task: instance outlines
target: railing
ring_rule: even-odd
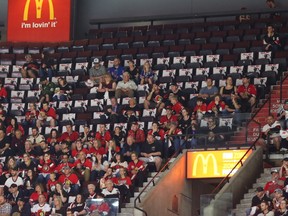
[[[257,15],[257,19],[258,17],[259,19],[261,14],[280,13],[287,13],[288,11],[287,9],[272,9],[268,10],[254,11],[249,10],[241,11],[242,10],[236,11],[225,12],[217,13],[207,13],[195,14],[197,13],[189,14],[172,15],[152,16],[130,17],[117,18],[107,19],[90,19],[89,24],[92,25],[98,25],[98,29],[100,29],[102,24],[110,24],[125,23],[146,22],[150,22],[150,25],[153,25],[155,21],[183,20],[192,19],[198,19],[196,20],[203,19],[205,23],[209,18],[229,17],[233,17],[241,15],[244,13],[246,15]]]

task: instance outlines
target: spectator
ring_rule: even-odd
[[[106,106],[105,110],[105,114],[108,116],[109,120],[113,123],[121,122],[123,118],[122,115],[122,109],[123,109],[122,105],[118,104],[117,98],[113,97],[109,100],[111,101],[111,105]]]
[[[279,209],[275,211],[275,216],[288,216],[287,203],[287,201],[286,200],[282,200],[280,203]]]
[[[71,123],[67,125],[66,126],[66,132],[62,133],[61,137],[60,138],[61,141],[71,142],[70,143],[77,141],[75,140],[78,140],[79,136],[79,133],[77,131],[73,130],[72,125],[72,123]]]
[[[281,201],[285,200],[285,197],[283,195],[283,191],[280,189],[276,189],[274,192],[274,197],[272,201],[273,207],[274,210],[276,211],[280,209],[280,205]]]
[[[68,202],[69,195],[68,194],[64,189],[63,191],[63,188],[61,184],[57,182],[55,186],[55,191],[52,193],[51,194],[50,198],[57,197],[59,197],[61,200],[62,204],[65,204],[65,206]]]
[[[79,193],[80,183],[79,179],[77,175],[71,172],[71,168],[68,166],[64,166],[62,172],[64,173],[59,177],[58,182],[61,183],[63,185],[64,191],[65,191],[69,194],[75,195]]]
[[[87,144],[92,143],[95,136],[94,132],[91,129],[90,131],[90,126],[86,124],[83,126],[84,128],[83,132],[81,132],[79,138],[80,136],[81,143],[82,141],[85,145],[89,145]]]
[[[138,159],[138,156],[136,152],[131,152],[131,160],[128,165],[128,171],[130,175],[131,180],[133,180],[134,184],[134,186],[139,187],[143,187],[143,184],[145,176],[144,171],[146,167],[142,161]]]
[[[10,147],[12,151],[13,152],[18,155],[20,156],[21,155],[24,153],[24,144],[26,139],[25,138],[20,130],[16,130],[15,132],[15,136],[13,137],[12,138],[11,142]]]
[[[54,91],[53,100],[54,101],[66,101],[70,99],[73,92],[73,89],[71,85],[67,83],[66,79],[65,79],[61,77],[59,78],[58,79],[58,84]]]
[[[51,207],[50,206],[46,201],[46,197],[42,194],[40,194],[38,198],[38,203],[33,205],[33,207],[31,209],[31,216],[35,216],[40,215],[48,216],[49,215],[51,211]]]
[[[225,114],[226,113],[226,109],[225,102],[222,100],[221,99],[220,95],[215,95],[214,100],[213,100],[208,104],[207,109],[207,113],[208,113],[213,116],[217,117],[222,114]]]
[[[124,80],[124,66],[123,68],[120,64],[120,60],[119,58],[115,58],[113,62],[113,66],[110,68],[108,68],[108,72],[111,74],[112,78],[116,81],[121,81],[122,79],[122,75]],[[128,74],[129,76],[129,73]]]
[[[66,215],[66,208],[67,207],[63,206],[63,201],[62,203],[61,197],[57,196],[55,196],[53,200],[54,202],[53,201],[54,206],[51,211],[52,216],[54,214],[58,215],[57,214],[64,216]]]
[[[194,108],[194,115],[197,120],[200,121],[206,113],[207,111],[207,105],[202,98],[197,98],[196,105]]]
[[[134,138],[135,144],[138,144],[136,145],[141,146],[145,141],[145,134],[143,130],[139,128],[139,124],[137,122],[133,122],[131,126],[131,128],[128,132],[128,135],[126,136],[130,136]]]
[[[273,26],[272,25],[268,25],[267,28],[267,34],[265,34],[263,39],[264,49],[266,51],[276,51],[281,49],[281,43],[279,34],[275,32],[275,30]]]
[[[24,178],[24,188],[25,188],[24,190],[25,196],[30,197],[32,193],[33,193],[36,187],[37,182],[37,178],[36,173],[34,170],[30,169],[28,169]]]
[[[126,169],[128,168],[128,164],[127,163],[124,159],[121,153],[116,153],[116,155],[114,157],[110,166],[113,170],[115,175],[119,176],[119,174],[118,174],[120,169],[122,168]]]
[[[271,181],[269,181],[265,184],[264,189],[264,190],[267,194],[269,196],[273,198],[274,191],[277,189],[281,189],[282,190],[284,183],[283,185],[284,181],[283,183],[283,178],[279,178],[279,171],[276,169],[272,169],[271,172]]]
[[[165,106],[165,103],[163,103],[163,99],[164,91],[161,89],[160,89],[159,85],[155,84],[153,84],[151,91],[149,93],[146,98],[144,102],[144,109],[151,109],[156,108],[157,110],[157,114],[160,115],[162,111]]]
[[[10,141],[8,137],[6,135],[4,129],[1,129],[0,127],[0,156],[5,157],[11,156],[12,154],[10,147]]]
[[[137,87],[134,81],[130,80],[130,76],[128,72],[124,72],[126,73],[123,73],[123,81],[119,81],[116,88],[115,96],[117,99],[123,97],[130,97],[130,98],[134,97],[134,92],[137,88]]]
[[[39,203],[39,199],[40,195],[43,195],[46,201],[48,198],[48,196],[44,189],[44,186],[40,183],[39,183],[35,185],[35,191],[30,195],[30,199],[29,201],[32,206],[36,203],[37,203],[37,200]]]
[[[139,75],[139,71],[137,67],[136,67],[134,62],[133,60],[129,60],[127,69],[126,70],[130,75],[131,79],[137,84],[139,84],[140,80]]]
[[[95,139],[100,141],[102,146],[102,147],[106,147],[106,143],[112,139],[112,137],[110,131],[106,129],[106,125],[104,124],[100,124],[99,127],[99,131],[96,132]]]
[[[76,145],[75,146],[75,149],[73,146],[73,149],[71,153],[71,156],[76,159],[81,152],[85,153],[86,155],[88,154],[88,150],[87,149],[83,147],[83,143],[79,140],[75,141],[77,142],[74,142],[72,146]]]
[[[152,85],[153,83],[154,74],[152,70],[152,68],[149,62],[150,61],[146,61],[144,64],[142,69],[140,73],[140,84],[142,85],[147,84]]]
[[[26,216],[31,215],[31,208],[24,198],[23,197],[20,197],[17,199],[17,203],[12,209],[11,215],[13,216],[16,215],[21,215]]]
[[[50,82],[51,81],[54,74],[55,68],[54,63],[54,59],[50,57],[50,56],[49,52],[45,51],[41,53],[41,62],[39,70],[39,74],[40,78],[45,78],[49,77]]]
[[[131,156],[132,152],[137,153],[137,156],[140,152],[140,145],[136,144],[135,145],[135,141],[133,137],[134,136],[128,136],[127,135],[126,142],[123,147],[122,150],[122,155],[124,156],[124,160],[128,162],[132,161],[131,160]]]
[[[287,178],[288,176],[288,159],[286,156],[282,161],[282,166],[280,168],[279,173],[279,177],[282,178]]]
[[[115,126],[112,137],[113,137],[113,140],[115,140],[117,146],[121,148],[123,147],[125,138],[126,137],[125,128],[124,130],[122,126]]]
[[[116,183],[116,179],[114,175],[113,176],[113,171],[111,167],[108,167],[105,174],[104,175],[100,180],[100,189],[104,189],[106,187],[106,183],[109,179],[110,180],[115,183]]]
[[[24,130],[21,124],[19,123],[18,122],[16,117],[12,117],[10,120],[10,125],[8,125],[8,127],[6,129],[6,135],[12,137],[16,136],[15,135],[16,130],[20,130],[21,133],[24,134]]]
[[[29,109],[25,114],[25,119],[23,123],[24,128],[27,128],[25,132],[27,135],[28,131],[28,128],[30,127],[34,127],[36,126],[36,122],[39,114],[39,112],[36,108],[36,105],[34,103],[30,103],[29,105]]]
[[[16,184],[19,188],[19,186],[23,186],[24,183],[22,178],[20,177],[18,172],[18,168],[14,167],[13,169],[10,169],[10,177],[6,180],[4,185],[8,188],[10,188],[12,184]]]
[[[83,195],[79,194],[77,194],[75,201],[70,204],[67,209],[67,216],[81,215],[85,215],[87,214],[85,201]]]
[[[257,215],[260,216],[274,216],[274,212],[269,210],[269,205],[266,201],[262,201],[260,205],[261,211],[261,213]]]
[[[25,153],[23,155],[23,160],[20,164],[19,167],[20,171],[23,171],[28,172],[26,171],[31,170],[36,171],[36,167],[37,167],[35,163],[33,161],[30,155],[31,154]]]
[[[234,94],[231,94],[231,98],[230,100],[227,100],[226,104],[225,102],[225,107],[226,111],[234,117],[234,120],[237,125],[240,125],[241,121],[241,106],[240,102],[241,102],[238,97]]]
[[[30,140],[26,140],[25,142],[25,146],[24,153],[28,153],[31,157],[32,158],[35,160],[35,159],[38,155],[38,153],[33,149],[33,145],[31,141]]]
[[[233,86],[233,80],[231,76],[228,76],[226,79],[226,85],[221,87],[219,93],[222,98],[225,102],[226,103],[230,101],[231,99],[231,95],[233,95],[237,93],[237,88],[234,84]]]
[[[120,197],[120,193],[118,189],[114,187],[114,185],[112,180],[107,180],[105,183],[105,187],[102,191],[102,195],[103,194],[105,198],[118,198]]]
[[[99,180],[100,179],[104,176],[105,172],[104,169],[105,171],[105,165],[103,164],[107,164],[109,165],[107,161],[104,161],[104,160],[101,154],[99,153],[97,153],[95,159],[95,160],[92,165],[92,168],[90,178],[91,181],[95,181],[97,179]]]
[[[41,91],[40,95],[38,96],[40,97],[39,102],[43,103],[44,102],[48,102],[48,104],[51,100],[52,102],[52,98],[55,92],[56,86],[53,82],[51,82],[45,78],[41,78],[40,80],[40,84],[39,88]]]
[[[152,128],[148,131],[148,134],[150,134],[154,136],[156,140],[162,141],[163,142],[165,138],[165,131],[161,128],[160,128],[158,123],[157,122],[153,122],[152,124]]]
[[[165,135],[166,133],[167,141],[167,145],[169,149],[169,154],[171,157],[173,153],[177,152],[181,149],[183,142],[181,135],[182,135],[182,132],[180,128],[178,128],[178,123],[176,122],[171,122],[170,124],[169,122],[168,130],[167,128]],[[181,136],[176,136],[179,135]]]
[[[161,116],[160,119],[160,124],[161,124],[163,128],[169,129],[168,125],[169,126],[171,122],[177,122],[178,120],[177,116],[175,115],[173,115],[172,107],[171,106],[167,106],[166,109],[166,115]]]
[[[2,81],[0,81],[0,103],[7,103],[8,102],[8,98],[6,97],[8,97],[8,93],[6,89],[3,85]]]
[[[22,66],[21,73],[23,78],[37,78],[38,76],[40,66],[37,62],[33,60],[31,55],[29,54],[25,56],[26,63],[24,63],[23,68]]]
[[[172,111],[176,114],[174,115],[179,116],[181,112],[184,107],[180,102],[178,99],[178,97],[174,95],[170,96],[169,97],[170,102],[172,105]]]
[[[119,189],[121,197],[121,201],[124,202],[130,202],[130,198],[131,194],[130,192],[132,184],[131,179],[128,175],[127,177],[126,169],[122,167],[122,168],[119,169],[119,177],[117,179],[116,187]]]
[[[250,84],[250,77],[248,76],[243,76],[242,79],[242,85],[238,86],[237,93],[239,97],[241,102],[240,101],[241,107],[241,111],[245,113],[250,113],[254,107],[254,106],[256,103],[257,92],[256,87],[252,84]]]
[[[23,193],[21,189],[20,191],[17,185],[18,184],[12,184],[9,189],[9,193],[7,197],[8,202],[10,203],[13,208],[17,203],[17,200],[25,195]]]
[[[10,215],[12,211],[12,206],[8,203],[3,195],[0,195],[0,215],[3,216],[10,216]]]
[[[111,163],[113,158],[115,157],[118,152],[120,152],[120,148],[116,145],[115,140],[110,140],[107,144],[106,146],[107,160],[110,164]]]
[[[144,163],[153,162],[155,163],[156,171],[159,171],[161,166],[162,160],[162,147],[161,143],[158,142],[160,141],[156,141],[153,135],[147,135],[147,142],[141,146],[141,153],[140,153],[142,157],[141,157],[138,159],[146,162]]]
[[[88,182],[90,178],[90,175],[92,167],[92,161],[88,158],[86,157],[86,153],[82,151],[78,154],[78,159],[75,163],[74,165],[75,167],[74,169],[76,174],[77,174],[79,178],[85,180],[83,181]]]
[[[50,133],[46,140],[49,145],[54,147],[55,149],[59,148],[59,145],[57,145],[61,142],[61,138],[57,129],[52,129],[50,132]]]
[[[283,124],[283,129],[288,129],[288,100],[285,100],[283,104],[279,106],[279,107],[277,111],[277,121],[278,119],[281,123],[282,126]]]
[[[33,127],[35,128],[32,128],[32,133],[29,137],[28,135],[27,141],[30,141],[33,146],[33,148],[40,146],[40,143],[43,141],[45,141],[45,137],[41,134],[40,135],[39,130],[37,127]]]
[[[51,157],[49,153],[44,153],[44,157],[41,158],[39,162],[38,167],[37,166],[39,173],[38,178],[38,182],[46,182],[48,181],[50,177],[50,173],[54,172],[55,167],[55,163],[51,160]]]
[[[96,156],[98,154],[102,155],[101,156],[106,154],[104,146],[103,148],[102,145],[100,141],[101,140],[93,140],[93,142],[91,148],[90,147],[88,152],[92,157],[92,158]]]
[[[263,187],[257,187],[256,192],[255,190],[256,194],[252,199],[251,208],[250,207],[247,211],[248,214],[246,215],[259,215],[257,214],[261,213],[260,206],[262,201],[271,202],[272,200],[266,195],[264,190]]]
[[[44,102],[42,105],[42,109],[40,111],[38,118],[36,122],[36,126],[39,128],[45,124],[46,122],[49,123],[50,127],[55,127],[56,125],[56,120],[57,116],[56,111],[51,105],[50,107],[48,102]]]
[[[273,152],[276,151],[276,152],[280,151],[280,146],[281,138],[279,133],[281,129],[281,126],[279,122],[275,120],[273,115],[269,115],[266,119],[267,124],[263,126],[262,131],[262,139],[259,140],[259,144],[264,147],[265,150],[267,145],[268,150]]]
[[[115,96],[116,86],[116,82],[113,80],[111,75],[109,74],[105,74],[103,77],[102,83],[101,81],[97,90],[97,97],[101,99],[107,99]]]
[[[139,106],[137,104],[136,100],[134,98],[130,98],[127,106],[123,108],[122,113],[123,111],[123,115],[125,119],[125,123],[126,121],[129,122],[134,122],[138,121],[139,117],[140,115],[141,117],[141,112],[140,112],[141,110]]]
[[[176,82],[172,82],[170,85],[170,89],[164,98],[166,98],[170,99],[171,96],[177,96],[179,102],[184,105],[186,104],[186,94],[181,90]],[[171,103],[170,103],[166,101],[166,105],[171,105]]]
[[[106,75],[107,74],[105,66],[101,65],[100,63],[100,59],[96,58],[93,61],[93,67],[90,68],[89,73],[89,78],[91,82],[92,80],[93,85],[97,85],[101,83],[103,80],[104,75]]]

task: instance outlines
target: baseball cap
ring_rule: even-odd
[[[286,157],[282,160],[284,161],[288,161],[288,157]]]
[[[96,57],[93,61],[94,64],[99,64],[100,62],[101,61],[97,58]]]
[[[264,191],[263,187],[257,187],[255,191],[256,192],[260,192]]]
[[[276,169],[271,169],[271,174],[273,173],[277,173],[280,172]]]
[[[24,197],[19,197],[18,196],[17,201],[20,201],[25,202],[25,201]]]
[[[11,184],[10,188],[14,188],[18,187],[17,184],[13,183],[15,184]]]
[[[283,191],[282,190],[278,188],[279,189],[275,189],[274,193],[284,194],[283,193]]]

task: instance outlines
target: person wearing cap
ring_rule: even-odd
[[[285,100],[283,104],[280,105],[277,111],[277,120],[280,121],[281,125],[282,125],[283,129],[288,129],[288,100]]]
[[[281,139],[280,135],[281,125],[278,121],[277,122],[272,114],[270,114],[266,119],[267,124],[264,125],[262,129],[262,138],[258,141],[260,145],[262,145],[264,149],[268,148],[269,150],[269,152],[276,152],[280,151],[280,145]]]
[[[266,194],[263,188],[264,187],[257,187],[255,191],[257,195],[253,196],[251,204],[251,208],[247,209],[247,215],[256,215],[260,213],[260,205],[262,201],[270,202],[272,201]]]
[[[80,186],[80,182],[78,176],[74,173],[71,172],[71,168],[68,166],[64,166],[62,170],[63,174],[59,176],[58,182],[62,184],[64,189],[69,195],[73,195],[74,196],[79,193]]]
[[[130,97],[130,98],[134,97],[134,91],[138,90],[137,89],[137,87],[134,81],[132,80],[130,80],[130,74],[128,72],[124,72],[123,75],[123,80],[119,81],[116,87],[115,97],[118,99],[118,98],[125,97]]]
[[[241,111],[245,113],[250,113],[256,102],[257,92],[255,85],[251,84],[250,81],[250,77],[246,75],[242,77],[242,85],[239,85],[237,89],[237,93],[239,97],[241,102],[240,101],[241,107]]]
[[[185,105],[186,103],[186,96],[187,96],[181,89],[176,82],[172,82],[170,85],[170,90],[168,92],[168,97],[167,97],[169,100],[170,96],[176,96],[178,97],[178,101],[182,104]],[[169,105],[170,104],[169,101],[166,101],[166,105]]]
[[[104,75],[108,73],[107,72],[105,66],[101,65],[100,63],[100,59],[96,58],[93,61],[93,65],[89,70],[89,79],[95,83],[93,84],[100,84],[98,83],[102,82]]]
[[[17,198],[17,200],[16,204],[12,209],[11,215],[13,216],[20,215],[27,216],[25,215],[30,216],[31,214],[31,208],[29,204],[24,198],[25,197],[21,197]]]
[[[281,189],[282,190],[284,186],[284,182],[285,178],[279,178],[279,173],[278,169],[274,168],[272,168],[271,171],[271,181],[269,181],[265,184],[264,189],[268,196],[272,197],[273,198],[274,191],[277,189]]]
[[[30,54],[29,54],[25,56],[25,58],[26,62],[24,64],[21,69],[21,73],[23,78],[37,78],[39,71],[40,66],[36,60],[35,62]]]
[[[43,103],[45,100],[45,102],[49,102],[52,101],[52,98],[55,92],[56,87],[57,87],[55,83],[49,81],[47,78],[43,77],[41,78],[40,79],[40,84],[42,85],[40,89],[41,91],[39,97],[39,102]]]
[[[17,184],[12,184],[9,189],[9,195],[8,193],[7,198],[8,202],[12,205],[13,208],[17,203],[18,198],[24,197],[23,191],[18,188]]]
[[[111,75],[115,81],[121,81],[123,77],[124,80],[124,74],[123,74],[125,70],[125,68],[124,67],[120,65],[120,60],[119,58],[115,58],[113,62],[113,66],[109,68],[108,67],[108,71]],[[130,78],[130,74],[127,72],[129,76]]]
[[[274,193],[274,197],[272,201],[273,207],[275,211],[280,209],[280,204],[282,200],[285,200],[285,197],[283,195],[283,190],[281,189],[275,189]]]

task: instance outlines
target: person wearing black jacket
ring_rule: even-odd
[[[40,67],[39,72],[40,79],[41,77],[45,78],[49,77],[50,81],[51,81],[52,78],[54,73],[54,59],[51,58],[49,54],[49,52],[45,52],[45,50],[42,54],[42,58]]]

